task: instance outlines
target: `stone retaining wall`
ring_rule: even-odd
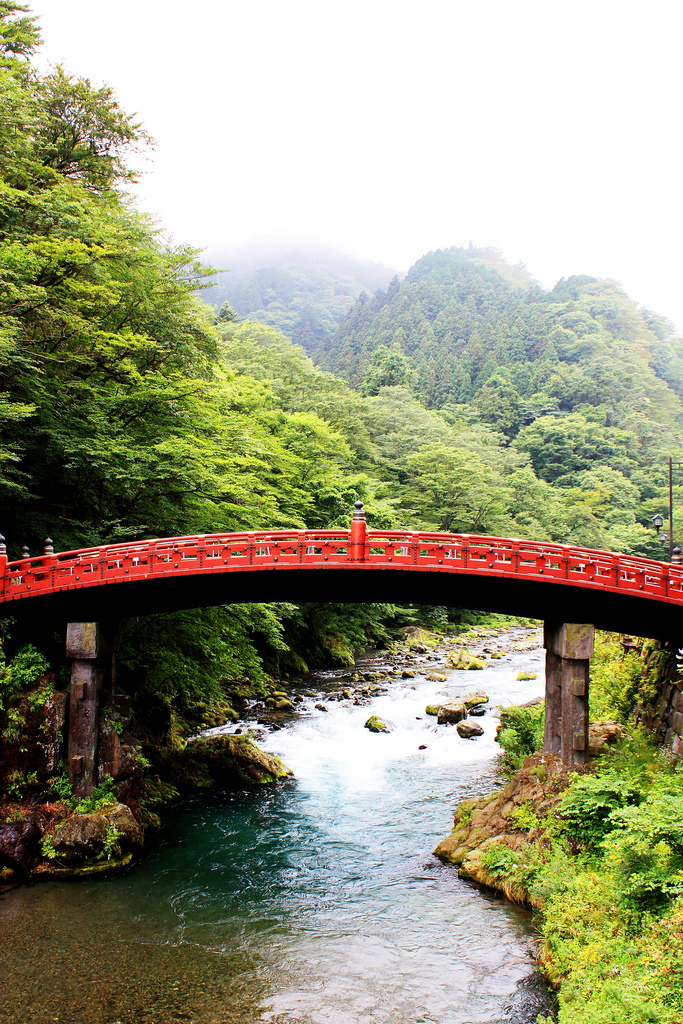
[[[653,699],[650,706],[642,705],[636,710],[636,719],[650,730],[660,744],[672,750],[674,756],[679,756],[683,742],[683,683],[680,666],[676,659],[677,646],[658,644],[644,655],[644,667],[643,676],[645,688],[649,684],[653,692]]]

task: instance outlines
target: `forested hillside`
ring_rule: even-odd
[[[495,430],[503,457],[527,456],[536,477],[553,485],[555,499],[564,506],[565,538],[584,544],[658,555],[646,532],[652,514],[668,505],[665,492],[667,456],[681,452],[683,345],[666,320],[640,308],[615,283],[581,276],[561,281],[550,292],[542,290],[521,267],[508,266],[495,251],[472,248],[440,250],[420,259],[401,282],[394,278],[386,292],[360,296],[333,339],[315,352],[318,364],[345,379],[362,395],[382,395],[388,386],[402,386],[426,407],[439,410],[444,421],[475,431]]]
[[[235,254],[211,253],[213,261],[218,268],[229,267],[229,272],[212,276],[215,282],[204,294],[205,300],[219,311],[227,304],[241,318],[256,320],[281,331],[310,352],[331,339],[354,302],[364,290],[373,292],[378,288],[386,287],[394,275],[393,271],[380,264],[361,260],[324,248],[308,246],[291,248],[264,245],[245,249]]]
[[[322,369],[277,329],[254,321],[237,322],[227,307],[218,315],[195,295],[212,278],[192,248],[167,246],[151,221],[130,203],[127,154],[149,143],[144,129],[121,110],[112,92],[58,70],[40,76],[30,65],[38,34],[30,17],[2,21],[3,134],[0,161],[0,290],[2,397],[0,408],[0,525],[13,558],[27,542],[34,553],[49,534],[58,549],[143,537],[269,527],[347,525],[354,499],[364,499],[371,525],[476,532],[572,542],[659,557],[662,550],[648,519],[666,506],[666,458],[681,451],[680,348],[665,322],[640,310],[614,284],[583,279],[561,282],[550,294],[539,289],[522,267],[509,267],[493,251],[454,249],[430,254],[372,298],[361,294],[334,337],[317,346]],[[136,678],[173,699],[207,689],[219,690],[221,679],[334,658],[350,658],[354,645],[384,635],[398,611],[384,607],[344,613],[270,607],[210,610],[126,627],[135,632]],[[327,270],[338,281],[354,269],[339,260]],[[252,268],[246,265],[242,282],[248,291]]]

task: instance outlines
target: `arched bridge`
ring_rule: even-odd
[[[678,638],[683,631],[683,566],[608,552],[542,542],[448,533],[366,530],[363,511],[358,509],[350,530],[281,530],[170,538],[111,545],[54,554],[49,547],[43,556],[9,562],[0,554],[0,615],[22,615],[59,622],[112,619],[185,608],[258,601],[318,601],[424,603],[516,614],[565,622],[590,622],[601,628],[657,638]]]
[[[565,764],[581,763],[588,758],[589,660],[593,652],[594,626],[678,641],[683,620],[683,566],[595,550],[511,539],[443,533],[367,530],[361,502],[357,502],[350,529],[312,531],[283,530],[172,538],[113,545],[55,554],[49,541],[42,556],[9,562],[0,548],[0,613],[66,623],[67,656],[72,662],[69,710],[69,775],[77,794],[89,794],[99,769],[109,764],[98,749],[99,692],[112,688],[115,640],[102,622],[166,610],[253,601],[381,601],[438,604],[525,615],[544,620],[546,656],[545,728],[544,750],[560,754]]]

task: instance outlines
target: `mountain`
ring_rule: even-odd
[[[224,303],[228,303],[240,319],[254,320],[278,329],[309,352],[326,343],[336,332],[339,325],[362,293],[387,287],[396,272],[378,263],[364,261],[324,247],[305,246],[291,247],[266,244],[248,246],[234,253],[217,250],[206,255],[216,267],[230,269],[215,276],[216,284],[202,293],[202,298],[219,312]]]
[[[467,405],[511,437],[541,415],[600,410],[608,424],[621,420],[636,408],[658,423],[680,422],[683,373],[683,346],[666,320],[638,307],[614,281],[578,276],[560,282],[550,291],[543,290],[522,267],[509,267],[494,249],[442,249],[420,258],[401,281],[394,279],[385,292],[360,296],[334,336],[319,344],[315,354],[316,363],[369,394],[383,384],[407,383],[428,407],[442,408],[450,404]]]

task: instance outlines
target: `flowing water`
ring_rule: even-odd
[[[466,796],[490,791],[498,783],[494,771],[496,717],[490,712],[480,719],[485,735],[470,742],[425,715],[425,705],[479,686],[490,694],[492,704],[525,701],[543,691],[543,652],[538,649],[488,662],[481,673],[449,672],[446,683],[429,682],[419,673],[434,671],[434,662],[415,666],[416,678],[396,681],[368,706],[329,700],[326,711],[313,709],[314,700],[262,744],[292,767],[296,779],[279,787],[193,802],[166,814],[164,828],[149,843],[141,863],[131,873],[106,880],[68,884],[45,883],[10,891],[0,901],[0,1021],[45,1024],[257,1024],[474,1024],[478,1022],[533,1022],[552,1005],[545,989],[533,975],[528,913],[459,879],[455,868],[436,860],[430,852],[451,827],[453,808]],[[391,734],[372,734],[362,726],[372,712],[391,727]],[[317,681],[321,696],[340,685],[331,674]],[[537,672],[536,681],[516,682],[520,668]]]

